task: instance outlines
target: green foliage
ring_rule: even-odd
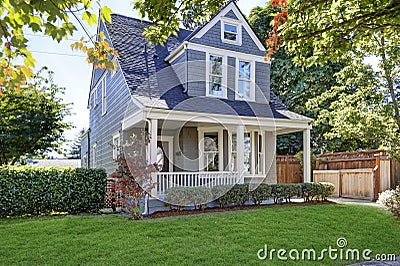
[[[400,81],[399,70],[400,49],[397,44],[398,34],[394,36],[388,36],[378,32],[391,25],[382,25],[381,30],[374,30],[364,33],[373,37],[356,41],[363,42],[362,46],[347,47],[343,50],[337,47],[325,54],[321,52],[334,42],[339,46],[354,45],[353,42],[340,41],[336,38],[330,39],[330,33],[343,30],[334,26],[340,22],[335,19],[338,13],[331,16],[327,15],[340,7],[342,13],[349,13],[348,5],[360,5],[354,2],[349,3],[329,1],[316,3],[312,1],[307,3],[290,1],[289,10],[289,19],[285,26],[288,30],[281,29],[285,35],[286,49],[281,49],[274,55],[271,65],[271,87],[289,109],[298,113],[314,119],[312,134],[312,147],[318,153],[344,151],[354,151],[360,149],[373,149],[385,147],[397,148],[399,136],[396,132],[400,124],[400,118],[397,104],[399,92],[394,85]],[[264,8],[256,8],[252,10],[249,20],[258,35],[264,39],[268,37],[267,32],[271,31],[272,27],[270,23],[272,16],[277,10],[268,5]],[[294,154],[301,150],[301,136],[297,134],[278,136],[278,154]],[[362,61],[366,55],[376,55],[380,60],[380,70],[376,70]],[[291,38],[291,33],[304,36],[304,43],[299,43]],[[354,14],[340,18],[346,20],[353,16],[357,17],[361,11],[355,7]],[[307,36],[308,32],[314,32],[319,28],[328,32],[319,34]],[[387,5],[376,5],[373,9],[386,9]],[[371,9],[365,9],[366,21]],[[361,25],[357,32],[363,29],[365,25]],[[313,23],[319,24],[317,28],[313,27]],[[351,30],[346,23],[343,27]],[[312,21],[302,20],[306,18]]]
[[[86,130],[85,128],[82,128],[77,135],[75,140],[71,143],[70,147],[69,156],[68,154],[68,159],[81,159],[81,140],[78,138],[87,131]]]
[[[301,188],[301,184],[275,184],[271,185],[271,196],[274,200],[275,203],[282,203],[284,199],[287,202],[291,202],[291,199],[295,197],[299,197],[300,196],[302,191]]]
[[[377,203],[383,207],[391,212],[400,219],[400,186],[397,186],[396,189],[392,190],[387,190],[381,193],[379,193],[379,197],[377,201]]]
[[[307,102],[307,106],[316,110],[320,114],[315,122],[315,126],[324,125],[329,125],[330,130],[324,133],[324,138],[331,141],[333,145],[337,145],[341,150],[354,151],[358,149],[375,149],[385,147],[397,147],[399,137],[396,129],[398,129],[394,115],[392,106],[387,104],[387,100],[382,92],[382,85],[380,81],[379,74],[373,70],[371,66],[364,64],[360,59],[353,59],[351,64],[343,68],[340,72],[335,75],[338,81],[338,85],[314,98]],[[334,151],[333,147],[328,150]]]
[[[107,176],[105,171],[101,169],[69,168],[49,168],[37,167],[15,166],[4,166],[0,168],[0,217],[11,216],[38,215],[44,215],[56,212],[75,214],[80,213],[97,213],[104,205],[106,180]]]
[[[25,0],[27,1],[0,1],[0,85],[9,89],[18,88],[33,76],[32,70],[36,61],[29,49],[29,42],[26,37],[26,33],[42,34],[49,37],[58,42],[71,36],[77,31],[77,27],[82,27],[76,20],[86,21],[90,25],[97,24],[97,17],[94,8],[100,7],[100,0],[75,0],[65,1],[61,0],[41,1]],[[99,12],[102,19],[106,21],[111,21],[111,10],[106,6],[102,6]],[[98,43],[92,43],[96,50],[103,50],[105,42],[100,40]],[[88,52],[89,60],[92,63],[90,56]],[[82,14],[80,18],[78,14]]]
[[[257,257],[257,250],[268,244],[268,251],[274,248],[291,248],[299,250],[309,247],[319,252],[331,245],[335,247],[338,236],[345,236],[351,249],[356,248],[360,249],[373,248],[372,258],[377,254],[399,254],[400,246],[400,223],[388,213],[376,207],[356,204],[326,204],[306,206],[283,206],[242,211],[215,213],[142,220],[133,224],[123,217],[114,215],[72,216],[31,219],[0,219],[1,245],[0,265],[160,265],[209,265],[218,266],[235,265],[312,266],[316,265],[333,266],[356,263],[355,261],[331,260],[325,251],[325,260],[302,260],[282,262],[276,258],[276,251],[273,260],[260,261]]]
[[[253,204],[259,205],[264,201],[268,200],[271,198],[272,186],[267,184],[260,184],[257,188],[249,192],[249,195],[250,199],[255,203]]]
[[[303,198],[307,201],[320,200],[324,201],[331,195],[335,188],[332,183],[303,183],[299,184],[262,184],[252,191],[248,184],[238,184],[232,187],[228,186],[217,186],[212,188],[213,197],[221,208],[231,205],[245,206],[246,201],[250,200],[254,202],[254,204],[259,205],[264,201],[270,199],[274,199],[274,203],[281,203],[285,200],[288,204],[292,198]]]
[[[166,202],[172,205],[178,206],[180,210],[187,206],[196,206],[194,207],[202,209],[204,205],[212,201],[212,196],[211,189],[206,187],[174,187],[169,189],[165,192],[166,198],[165,197]]]
[[[336,61],[347,59],[346,55],[350,52],[368,51],[371,47],[371,43],[375,43],[375,38],[384,36],[393,42],[394,47],[399,44],[399,35],[400,7],[397,0],[378,1],[372,0],[350,1],[338,1],[330,0],[326,1],[312,0],[310,1],[290,1],[288,6],[289,14],[288,22],[282,28],[281,34],[284,35],[284,44],[287,50],[296,55],[296,59],[298,63],[315,64],[322,64],[332,60]]]
[[[64,104],[60,95],[65,91],[52,82],[52,72],[42,73],[45,69],[41,69],[36,75],[32,83],[25,87],[17,90],[5,88],[0,95],[0,165],[9,164],[13,164],[18,161],[21,156],[30,155],[43,155],[44,153],[58,148],[63,140],[64,131],[70,128],[70,124],[65,122],[64,119],[69,113],[69,104]]]
[[[136,0],[132,3],[132,7],[138,11],[141,17],[146,18],[155,23],[148,28],[145,29],[144,34],[149,41],[155,44],[164,44],[170,35],[176,35],[179,28],[181,20],[185,27],[193,29],[207,21],[211,18],[211,16],[218,12],[223,4],[229,1],[227,0],[221,0],[205,1],[199,0],[189,1],[185,0],[177,2],[175,1],[153,0]]]
[[[379,62],[379,70],[374,73],[375,80],[380,82],[380,93],[387,94],[387,100],[384,105],[392,107],[390,119],[394,116],[398,131],[400,127],[400,113],[398,101],[399,90],[397,86],[400,76],[400,32],[399,28],[400,16],[400,6],[397,0],[380,1],[379,3],[373,0],[351,1],[323,1],[313,0],[311,1],[290,1],[288,8],[289,14],[287,23],[279,29],[279,35],[283,36],[285,50],[294,56],[296,63],[303,66],[320,65],[325,64],[331,61],[338,62],[351,62],[355,59],[361,60],[368,56],[374,56]],[[362,106],[356,106],[352,111],[360,109],[360,116],[352,118],[356,121],[359,117],[368,117],[368,119],[361,119],[363,123],[376,124],[381,124],[380,117],[375,117]],[[380,113],[382,109],[376,108],[373,112]],[[350,104],[341,99],[342,105]],[[371,130],[368,124],[366,129]],[[361,88],[358,93],[363,93]],[[396,148],[400,145],[396,142]]]

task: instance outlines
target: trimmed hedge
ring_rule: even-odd
[[[195,206],[195,208],[202,208],[204,204],[206,204],[212,201],[212,194],[210,188],[202,187],[174,187],[167,190],[165,199],[168,204],[178,206],[179,209],[183,209],[186,206]]]
[[[54,167],[50,168],[23,166],[6,166],[0,168],[0,217],[9,216],[38,215],[54,212],[64,212],[72,214],[83,213],[94,213],[99,211],[104,205],[104,200],[106,196],[107,173],[102,169],[68,168]]]
[[[252,201],[254,204],[259,205],[264,201],[271,199],[273,199],[274,203],[291,202],[291,199],[296,198],[303,198],[306,202],[315,200],[324,201],[332,194],[335,188],[333,184],[329,183],[301,183],[299,184],[261,184],[255,189],[251,190],[249,184],[239,184],[232,186],[216,186],[210,189],[201,187],[178,187],[172,188],[166,191],[166,201],[171,204],[178,206],[181,210],[186,206],[201,206],[213,200],[214,199],[221,208],[228,206],[244,206],[248,201]]]

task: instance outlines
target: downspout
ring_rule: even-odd
[[[188,76],[188,50],[187,48],[188,44],[186,43],[184,44],[185,54],[186,52],[185,61],[185,84],[186,82],[184,91],[185,95],[188,91],[188,83],[189,85]]]
[[[88,134],[87,139],[88,137],[87,153],[88,154],[87,157],[87,168],[91,168],[90,165],[90,134],[91,130],[89,128],[88,130]]]
[[[145,211],[142,215],[147,216],[149,216],[150,215],[149,210],[149,199],[150,197],[148,193],[146,193],[145,197],[144,201],[145,199],[145,207],[144,205]],[[149,119],[145,119],[145,123],[147,123],[148,130],[150,131],[151,126],[150,120]],[[148,132],[150,133],[152,132]],[[149,152],[151,152],[150,150]]]

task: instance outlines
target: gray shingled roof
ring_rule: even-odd
[[[205,97],[190,97],[186,94],[176,75],[165,58],[181,44],[192,32],[184,29],[180,29],[177,36],[171,36],[164,46],[149,44],[142,34],[145,27],[151,26],[150,22],[115,14],[112,14],[112,23],[105,24],[111,40],[112,44],[119,54],[118,59],[128,86],[133,96],[145,106],[149,107],[192,112],[211,113],[257,117],[279,118],[284,119],[307,120],[309,119],[289,111],[286,107],[272,91],[270,97],[271,99],[270,104],[250,103],[243,101],[235,101]]]

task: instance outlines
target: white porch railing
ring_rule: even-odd
[[[167,189],[174,187],[207,187],[211,188],[215,186],[222,185],[234,185],[239,181],[238,172],[170,172],[160,172],[158,173],[154,173],[154,179],[156,182],[155,192],[159,195],[163,195]]]

